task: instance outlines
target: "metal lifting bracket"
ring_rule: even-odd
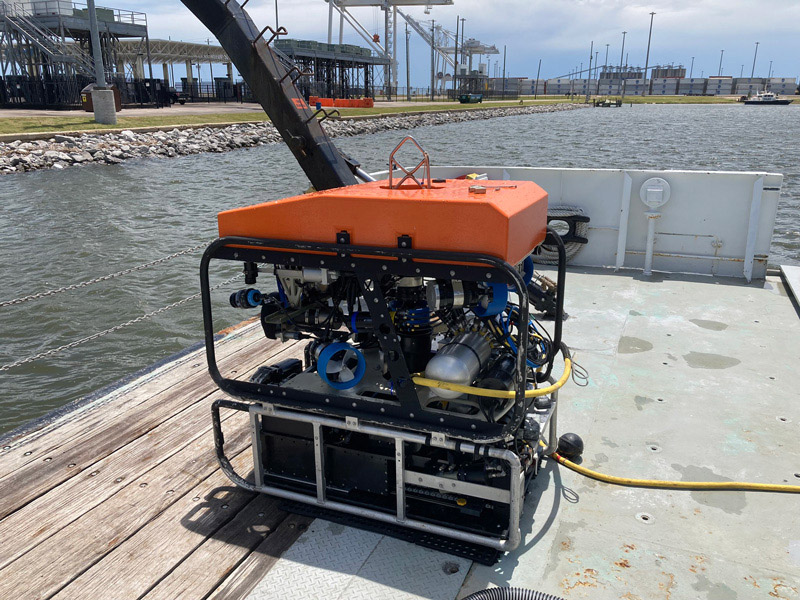
[[[291,75],[296,72],[298,76],[292,77],[292,83],[296,82],[300,77],[304,77],[313,76],[314,73],[311,70],[306,72],[302,71],[295,65],[290,69],[279,79],[279,83],[283,83],[284,80]]]
[[[271,37],[266,41],[266,45],[270,45],[273,40],[277,37],[281,35],[288,35],[288,30],[284,27],[280,26],[276,31],[271,26],[267,26],[263,28],[253,41],[254,46],[261,39],[266,32],[269,31],[272,33]]]
[[[399,189],[406,180],[411,179],[421,188],[431,188],[432,184],[430,166],[430,159],[428,154],[412,136],[406,136],[394,149],[390,154],[389,169],[389,187],[392,189]],[[401,164],[395,157],[395,155],[405,143],[411,141],[423,155],[422,159],[413,169],[408,169]],[[393,176],[395,169],[399,169],[405,175],[395,185]],[[419,181],[415,174],[422,167],[424,167],[424,176],[423,183]]]
[[[324,114],[323,118],[319,119],[317,123],[321,123],[327,119],[336,116],[341,116],[340,112],[336,109],[328,113],[324,108],[320,108],[320,109],[314,112],[311,117],[310,117],[304,122],[308,123],[315,119],[320,113]]]

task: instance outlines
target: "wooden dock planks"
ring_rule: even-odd
[[[220,471],[214,455],[210,421],[210,400],[223,396],[208,376],[203,352],[194,352],[129,384],[73,414],[9,443],[10,447],[0,455],[0,598],[203,598],[211,596],[231,598],[244,597],[309,522],[279,510],[277,500],[238,489]],[[284,345],[265,340],[258,324],[241,328],[218,343],[218,359],[222,370],[246,379],[260,364],[302,355],[302,344]],[[227,450],[242,474],[252,471],[248,418],[239,412],[223,411]]]
[[[203,366],[204,362],[199,356],[192,364],[199,364],[188,373],[181,371],[169,373],[161,382],[165,389],[159,390],[152,389],[157,382],[137,388],[108,405],[102,405],[90,412],[91,418],[81,419],[77,422],[67,421],[53,434],[59,438],[53,442],[41,444],[41,450],[33,452],[31,460],[4,476],[0,476],[0,486],[9,490],[0,507],[0,519],[24,504],[26,499],[32,498],[77,474],[95,461],[108,455],[138,437],[147,433],[159,424],[216,389]],[[27,444],[22,444],[1,455],[3,459],[31,451]],[[222,364],[242,361],[236,349]],[[261,358],[263,352],[272,346],[254,348],[250,356]],[[8,473],[3,465],[2,473]]]

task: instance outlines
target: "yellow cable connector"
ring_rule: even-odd
[[[790,493],[800,493],[800,486],[775,484],[767,484],[744,482],[702,482],[680,481],[654,480],[625,478],[603,474],[583,467],[561,456],[557,452],[550,455],[559,463],[576,472],[592,479],[611,484],[630,487],[685,490],[736,491],[752,491]]]
[[[497,390],[470,386],[429,379],[419,376],[413,376],[413,383],[426,387],[437,388],[467,394],[504,399],[512,399],[516,397],[516,391]],[[568,357],[565,361],[564,370],[559,380],[548,387],[525,391],[525,397],[529,398],[543,396],[551,393],[562,387],[568,380],[571,373],[572,366],[572,362]]]

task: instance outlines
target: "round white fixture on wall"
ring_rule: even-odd
[[[640,200],[653,212],[668,202],[671,192],[669,183],[665,179],[658,177],[654,177],[645,181],[640,190]]]

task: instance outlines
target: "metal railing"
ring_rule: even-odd
[[[40,26],[35,22],[35,15],[27,6],[18,3],[0,5],[3,17],[15,28],[50,57],[57,60],[73,63],[78,71],[91,76],[93,69],[93,62],[81,52],[77,51],[56,34],[48,29]]]
[[[63,0],[35,0],[29,3],[0,3],[0,14],[12,17],[47,17],[51,16],[88,18],[88,4]],[[146,13],[121,9],[96,6],[98,20],[102,22],[113,22],[134,25],[147,26]]]
[[[410,88],[402,87],[393,87],[390,89],[382,87],[375,87],[375,99],[385,99],[390,92],[392,99],[398,101],[427,103],[434,102],[450,102],[457,101],[462,94],[481,94],[484,100],[515,100],[519,98],[519,93],[515,91],[490,90],[471,92],[465,92],[449,90],[435,90],[432,98],[430,87],[414,87]]]
[[[201,82],[197,80],[176,82],[173,88],[179,97],[179,101],[193,103],[204,102],[208,103],[215,102],[250,102],[254,101],[247,85],[241,81],[234,83],[227,79],[219,79],[213,83],[207,82]]]

